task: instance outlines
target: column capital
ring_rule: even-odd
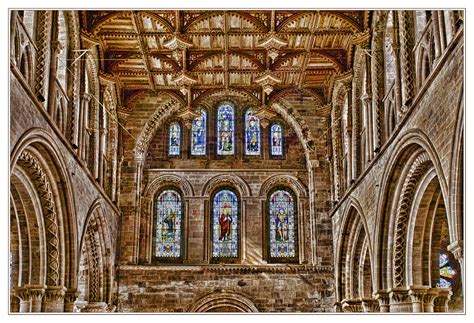
[[[379,304],[380,312],[389,312],[390,306],[390,291],[388,290],[379,290],[373,294],[375,300],[377,300]]]
[[[55,302],[63,300],[66,292],[67,288],[62,286],[51,286],[53,287],[48,287],[45,291],[45,301],[51,302]]]
[[[363,302],[359,299],[345,299],[341,301],[342,307],[342,311],[345,312],[363,312],[362,303]]]
[[[363,311],[366,312],[370,313],[373,312],[380,312],[379,304],[378,300],[377,300],[373,298],[362,298],[362,303]]]
[[[408,294],[411,298],[412,302],[423,302],[424,299],[426,294],[429,292],[430,288],[429,286],[410,286],[408,293]]]
[[[462,240],[458,240],[454,242],[447,246],[448,251],[450,251],[454,256],[458,262],[462,263],[463,261],[463,242]]]

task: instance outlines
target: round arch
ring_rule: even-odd
[[[189,307],[188,312],[220,312],[220,309],[226,309],[223,311],[230,312],[238,312],[257,313],[258,310],[252,301],[243,295],[237,293],[222,292],[218,293],[214,293],[208,294],[202,297],[196,301]]]

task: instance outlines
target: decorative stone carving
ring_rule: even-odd
[[[370,298],[363,298],[362,301],[362,307],[364,312],[371,313],[376,312],[380,312],[379,303],[376,299]]]
[[[276,75],[276,74],[269,70],[267,70],[264,74],[258,77],[254,80],[255,82],[256,83],[262,86],[264,92],[268,95],[273,91],[275,85],[281,83],[282,79]]]
[[[412,307],[411,300],[409,295],[409,291],[407,288],[403,287],[395,287],[397,288],[392,288],[389,295],[390,295],[390,312],[410,312],[412,311]]]
[[[56,286],[52,287],[48,287],[45,292],[44,299],[44,312],[63,312],[64,310],[64,299],[65,293],[67,289],[65,287],[59,286]]]
[[[385,312],[383,313],[390,312],[390,292],[386,290],[380,290],[375,293],[374,292],[374,296],[375,300],[377,300],[379,304],[380,312]]]

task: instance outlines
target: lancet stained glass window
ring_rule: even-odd
[[[283,154],[283,143],[282,128],[279,124],[275,124],[271,126],[270,134],[271,148],[271,155],[274,156],[282,156]]]
[[[202,110],[197,111],[200,115],[194,118],[192,123],[191,134],[191,155],[206,155],[206,111]]]
[[[160,193],[156,200],[156,221],[155,226],[156,230],[155,235],[155,257],[178,258],[181,256],[181,249],[182,211],[182,202],[180,194],[176,191],[171,189],[167,189]]]
[[[260,122],[259,118],[254,115],[252,110],[248,110],[245,115],[245,151],[246,155],[260,155]]]
[[[212,255],[216,258],[222,257],[227,258],[234,258],[238,257],[239,218],[238,199],[234,192],[224,189],[215,194],[213,201],[213,212],[212,219],[213,223],[212,227],[213,232],[212,236],[213,242]]]
[[[291,258],[296,256],[296,249],[295,232],[296,228],[295,223],[295,204],[293,196],[288,192],[284,190],[276,190],[270,195],[269,202],[269,234],[270,256],[273,258]]]
[[[180,152],[181,131],[180,125],[177,123],[173,123],[170,125],[169,136],[169,155],[172,156],[179,156]]]
[[[217,117],[217,151],[218,155],[233,155],[235,150],[234,143],[234,109],[230,104],[225,104],[219,107]]]

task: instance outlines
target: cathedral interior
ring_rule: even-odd
[[[10,10],[9,85],[10,92],[9,173],[9,313],[48,312],[392,312],[464,312],[464,10]]]

